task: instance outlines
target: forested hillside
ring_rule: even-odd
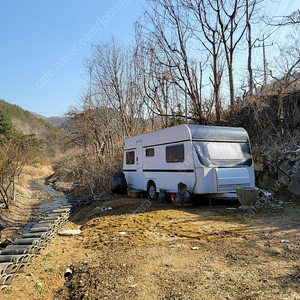
[[[28,111],[23,109],[16,105],[11,104],[5,101],[0,99],[0,110],[4,112],[5,116],[9,118],[17,132],[21,133],[25,135],[34,135],[37,139],[41,140],[43,145],[44,153],[49,156],[54,156],[54,152],[59,151],[60,146],[60,142],[65,136],[64,130],[55,127],[49,123],[45,121],[40,118],[36,117]]]

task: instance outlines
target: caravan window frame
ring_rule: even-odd
[[[127,151],[126,154],[126,164],[129,165],[133,165],[135,162],[135,151]]]
[[[193,145],[199,160],[202,165],[206,167],[245,167],[249,167],[253,164],[251,150],[249,142],[227,142],[219,141],[221,142],[212,141],[214,142],[208,141],[193,141]],[[213,152],[208,150],[215,150],[220,149],[220,151],[225,150],[227,146],[233,150],[235,149],[237,150],[235,158],[232,153],[227,157],[223,156],[228,152],[224,153],[220,153],[219,158],[217,155],[217,151]],[[212,147],[208,146],[208,144],[215,145]],[[224,147],[221,146],[224,145]]]
[[[182,142],[181,144],[173,145],[166,146],[166,151],[165,149],[166,155],[166,162],[169,163],[174,163],[183,162],[184,160],[184,145]]]
[[[155,153],[155,149],[153,148],[146,148],[145,151],[145,156],[148,157],[154,157]]]

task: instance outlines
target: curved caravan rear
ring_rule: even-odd
[[[237,187],[254,187],[254,170],[248,134],[243,128],[191,125],[184,124],[128,138],[124,142],[123,170],[129,187],[140,190],[147,191],[151,199],[159,189],[164,189],[169,193],[176,193],[179,181],[185,183],[192,194],[213,194],[232,197],[236,196],[235,192]]]

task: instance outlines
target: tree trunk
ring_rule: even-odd
[[[221,77],[218,72],[218,63],[217,59],[218,59],[217,55],[215,55],[213,57],[213,65],[214,71],[213,69],[214,77],[214,82],[213,84],[214,88],[215,106],[216,112],[217,124],[220,124],[221,107],[220,98],[220,85]],[[215,54],[215,46],[214,48],[214,54]]]
[[[246,24],[248,32],[248,40],[247,38],[248,46],[248,64],[249,82],[249,94],[251,99],[253,96],[253,75],[251,63],[252,59],[252,49],[251,38],[252,40],[251,33],[251,28],[249,12],[249,0],[246,0]]]
[[[228,68],[229,81],[230,95],[230,103],[231,107],[234,107],[235,103],[234,98],[234,90],[233,73],[233,68],[232,63],[229,63]]]

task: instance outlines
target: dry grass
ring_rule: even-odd
[[[21,175],[20,176],[20,180],[22,184],[27,185],[33,180],[43,178],[45,178],[49,176],[54,173],[52,166],[48,165],[44,165],[37,164],[30,166],[25,166]]]
[[[236,106],[235,108],[224,113],[224,125],[228,126],[241,127],[246,129],[250,137],[253,146],[256,145],[261,150],[270,150],[268,149],[281,150],[287,148],[295,150],[300,141],[299,131],[300,117],[300,91],[296,91],[286,95],[283,99],[283,105],[281,108],[279,96],[275,94],[257,96],[246,104],[242,106]]]

